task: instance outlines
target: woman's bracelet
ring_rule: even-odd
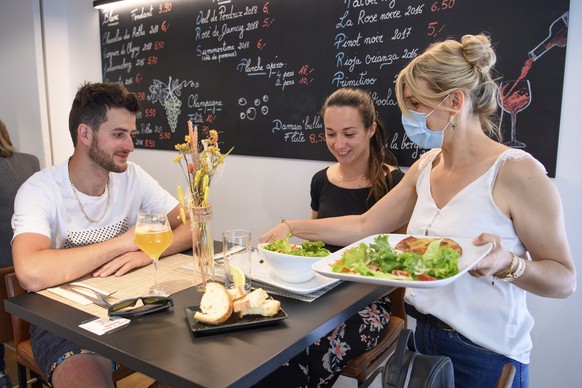
[[[512,261],[507,267],[493,275],[496,278],[506,281],[512,281],[522,276],[525,270],[526,264],[524,259],[516,255],[510,251],[512,255]]]
[[[291,236],[293,236],[293,233],[291,228],[289,224],[285,218],[283,217],[281,217],[281,223],[284,223],[288,228],[290,237]]]

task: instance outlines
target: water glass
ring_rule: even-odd
[[[222,233],[223,252],[225,279],[225,288],[235,288],[236,283],[242,280],[241,272],[244,275],[244,288],[247,293],[251,291],[251,255],[252,251],[251,244],[251,232],[247,230],[229,230]]]

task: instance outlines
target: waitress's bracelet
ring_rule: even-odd
[[[289,231],[289,235],[290,237],[293,236],[293,233],[291,228],[289,224],[285,218],[283,217],[281,217],[281,223],[283,223],[287,226]]]
[[[504,269],[493,275],[496,278],[506,281],[510,282],[522,276],[525,270],[526,264],[525,260],[523,258],[519,257],[510,251],[512,255],[512,260],[510,264]]]

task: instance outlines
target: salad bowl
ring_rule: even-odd
[[[283,281],[289,283],[302,283],[310,281],[315,276],[315,272],[312,268],[312,265],[321,259],[321,257],[316,257],[300,256],[276,252],[264,248],[269,244],[265,243],[262,243],[257,246],[261,258],[266,261],[278,278]]]

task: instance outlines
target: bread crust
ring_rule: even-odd
[[[233,311],[233,300],[232,296],[222,284],[213,282],[209,282],[206,286],[206,290],[201,299],[200,307],[200,311],[195,312],[194,318],[201,322],[214,325],[217,325],[226,321],[231,315]]]
[[[449,247],[461,255],[462,255],[462,249],[460,245],[452,239],[448,238],[439,238],[419,237],[410,236],[403,239],[396,244],[395,249],[404,252],[413,252],[421,255],[425,253],[430,243],[437,240],[441,240],[440,247]]]
[[[241,316],[250,315],[260,315],[269,317],[277,315],[280,309],[281,304],[279,300],[269,299],[261,302],[259,306],[245,310],[240,312]]]
[[[236,312],[242,312],[242,311],[256,308],[260,306],[262,302],[266,300],[269,296],[266,291],[261,288],[257,288],[250,293],[234,301],[234,306],[233,311]]]
[[[245,291],[243,286],[239,286],[237,287],[229,288],[228,291],[232,296],[234,301],[245,296],[246,295],[246,291]]]

